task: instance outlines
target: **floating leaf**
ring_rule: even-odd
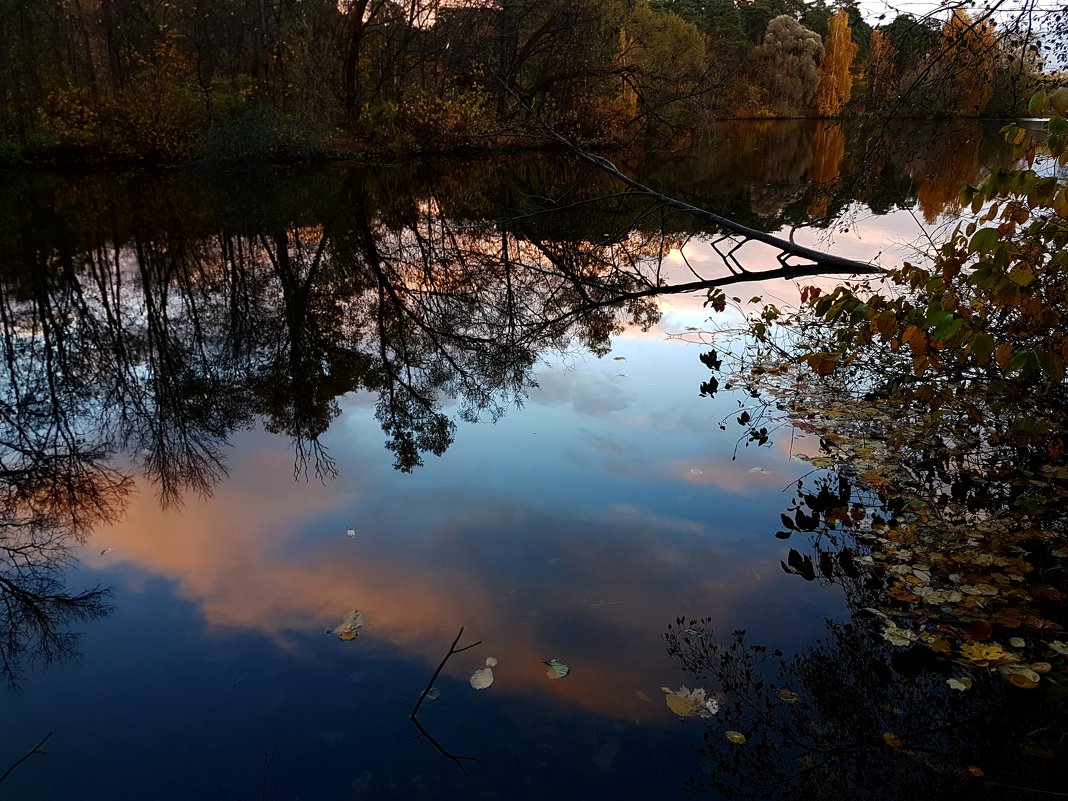
[[[556,658],[552,658],[542,662],[549,667],[546,673],[547,677],[551,679],[559,679],[567,676],[570,672],[570,666],[566,663]]]
[[[989,622],[982,620],[977,620],[971,622],[964,626],[964,632],[970,639],[978,642],[990,639],[993,633],[993,629]]]
[[[999,670],[1010,682],[1019,687],[1030,688],[1036,687],[1040,679],[1040,675],[1030,667],[1025,665],[1015,665],[1011,664],[999,666]]]
[[[492,685],[494,680],[493,672],[491,667],[487,666],[476,670],[471,676],[469,680],[471,687],[477,690],[485,689]]]
[[[883,734],[883,738],[887,745],[893,748],[901,748],[904,744],[900,737],[890,731]]]
[[[882,637],[895,646],[909,646],[917,639],[917,635],[910,630],[900,628],[891,623],[882,631]]]
[[[1012,674],[1007,677],[1009,682],[1015,686],[1026,689],[1032,689],[1038,686],[1038,682],[1019,674]]]
[[[982,769],[975,765],[968,765],[967,772],[972,776],[978,778],[983,777],[985,774]]]
[[[978,643],[966,643],[960,647],[962,655],[966,658],[981,665],[993,662],[1001,662],[1013,660],[1014,656],[997,643],[993,643],[986,645]]]
[[[665,699],[666,704],[673,712],[681,717],[692,717],[711,718],[718,712],[719,706],[718,701],[713,697],[709,697],[704,689],[698,688],[690,690],[684,686],[677,691],[663,686],[662,691],[666,694]]]
[[[488,667],[495,667],[499,662],[493,657],[487,657],[484,664]]]
[[[100,551],[100,555],[106,555],[114,551],[114,547],[110,547],[104,549]]]
[[[741,745],[741,744],[745,744],[747,739],[745,735],[739,732],[731,730],[725,731],[725,736],[730,742]]]
[[[334,634],[337,634],[339,639],[347,641],[354,640],[358,635],[358,631],[362,624],[362,614],[357,610],[353,610],[345,615],[340,624],[330,631]]]
[[[793,703],[799,700],[799,696],[792,691],[786,688],[777,688],[775,691],[779,699],[785,702]]]
[[[952,690],[964,692],[971,688],[973,683],[972,679],[968,677],[964,677],[958,678],[955,677],[947,679],[947,683]]]
[[[349,526],[346,530],[346,535],[350,538],[356,538],[356,530]]]
[[[1023,638],[1019,637],[1013,637],[1009,639],[1009,644],[1013,647],[1018,648],[1022,648],[1026,646],[1026,642]]]

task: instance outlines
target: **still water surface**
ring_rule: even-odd
[[[30,528],[53,549],[37,563],[68,597],[97,586],[111,589],[106,615],[57,623],[55,633],[78,633],[39,657],[49,634],[12,615],[5,623],[0,769],[52,732],[51,740],[0,785],[0,796],[20,799],[675,798],[710,762],[699,752],[707,721],[673,715],[661,689],[700,684],[666,648],[664,635],[678,617],[703,618],[725,639],[737,629],[790,655],[828,636],[826,620],[849,620],[842,591],[783,572],[784,544],[773,535],[815,444],[785,429],[762,449],[736,441],[737,394],[702,397],[697,388],[708,376],[694,330],[712,327],[702,296],[643,299],[620,312],[607,301],[650,280],[686,281],[725,273],[706,236],[630,197],[589,203],[613,189],[603,178],[561,158],[518,162],[262,174],[12,177],[2,195],[8,222],[3,242],[5,515],[12,530]],[[953,199],[944,186],[996,162],[997,149],[974,131],[860,176],[841,131],[820,125],[729,128],[717,142],[671,160],[627,165],[652,182],[771,231],[817,219],[798,239],[852,257],[893,263]],[[450,658],[419,718],[443,749],[465,758],[466,775],[414,728],[408,713],[462,626],[461,644],[482,643]],[[737,288],[796,302],[796,287],[783,281]],[[362,613],[358,638],[346,641],[331,632],[352,609]],[[474,691],[467,680],[493,657],[492,686]],[[570,664],[570,675],[550,681],[543,659]],[[26,485],[18,466],[34,465],[37,484]],[[746,268],[775,266],[752,250]]]

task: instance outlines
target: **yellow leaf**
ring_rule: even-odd
[[[1014,657],[1001,646],[996,643],[986,643],[968,642],[961,646],[961,652],[964,657],[972,661],[982,664],[1007,660]]]
[[[731,742],[739,745],[746,743],[746,739],[745,735],[739,732],[730,730],[725,732],[726,738]]]
[[[687,698],[672,693],[665,696],[665,701],[670,710],[679,716],[686,717],[696,716],[696,709],[694,704]]]
[[[977,777],[983,777],[985,774],[982,769],[975,765],[970,765],[967,769],[968,773],[972,776]]]
[[[893,748],[901,748],[904,744],[900,737],[890,732],[883,733],[883,738],[887,745]]]

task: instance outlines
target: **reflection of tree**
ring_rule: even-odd
[[[442,453],[452,440],[457,419],[495,418],[523,396],[539,354],[577,342],[600,355],[625,319],[647,326],[657,317],[653,297],[666,291],[705,289],[712,282],[760,277],[727,258],[727,276],[698,275],[681,285],[666,287],[663,258],[694,237],[706,237],[716,223],[582,165],[559,160],[517,164],[507,181],[501,168],[481,163],[427,187],[415,167],[373,176],[349,170],[279,183],[262,174],[249,175],[241,191],[225,185],[200,190],[170,176],[152,193],[132,182],[114,189],[88,180],[74,188],[44,184],[48,195],[19,183],[0,197],[12,220],[0,233],[4,265],[2,320],[14,405],[23,408],[67,444],[83,439],[104,457],[125,452],[143,467],[168,503],[189,489],[207,493],[224,472],[225,445],[231,431],[263,420],[268,428],[293,439],[298,471],[329,475],[335,467],[320,439],[338,412],[338,397],[357,390],[370,393],[398,467],[412,470],[425,453]],[[768,127],[762,142],[768,158],[752,158],[750,141],[729,136],[710,173],[697,172],[683,193],[694,203],[725,186],[745,206],[733,214],[758,231],[805,219],[807,206],[839,208],[849,200],[833,178],[842,165],[842,131],[791,124]],[[758,170],[758,189],[737,188],[741,168]],[[755,213],[762,192],[777,206],[770,217]],[[733,247],[735,240],[718,240],[722,253]],[[645,179],[655,186],[667,175]]]
[[[70,549],[95,523],[114,517],[129,485],[121,475],[99,464],[98,454],[78,450],[62,451],[32,436],[33,431],[18,424],[18,411],[0,402],[0,628],[0,674],[11,686],[16,683],[20,665],[25,661],[53,661],[73,656],[77,637],[66,629],[69,624],[105,615],[108,591],[99,587],[74,593],[65,588],[63,573],[70,560]]]

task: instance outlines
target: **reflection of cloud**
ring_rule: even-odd
[[[621,376],[608,374],[607,369],[599,371],[589,369],[580,371],[563,368],[542,370],[536,377],[538,388],[530,392],[530,402],[542,405],[553,406],[567,404],[580,414],[596,417],[625,410],[631,402],[630,394],[626,390]]]
[[[362,636],[389,640],[432,667],[460,626],[486,645],[450,662],[449,671],[462,680],[489,655],[497,658],[495,691],[533,692],[562,699],[597,712],[626,719],[659,718],[666,714],[661,705],[641,701],[635,689],[655,698],[658,686],[677,679],[658,636],[677,614],[713,613],[721,627],[738,625],[740,609],[750,604],[756,575],[769,575],[768,563],[742,559],[716,543],[717,534],[692,521],[667,518],[625,505],[581,517],[565,517],[528,505],[446,495],[371,500],[359,505],[359,535],[353,541],[329,515],[346,503],[337,487],[284,483],[265,486],[227,482],[212,500],[191,502],[181,517],[160,513],[147,493],[134,505],[126,521],[98,535],[98,542],[116,549],[105,557],[94,549],[86,560],[96,566],[118,562],[173,580],[181,596],[197,604],[208,628],[259,631],[285,646],[288,631],[322,630],[337,624],[348,610],[358,607],[366,620]],[[548,682],[541,659],[562,658],[574,667],[566,681]],[[360,649],[360,640],[345,646]]]
[[[706,485],[710,484],[734,494],[754,495],[766,487],[782,487],[788,480],[772,471],[725,459],[691,459],[670,463],[665,470],[672,476],[694,484]]]

